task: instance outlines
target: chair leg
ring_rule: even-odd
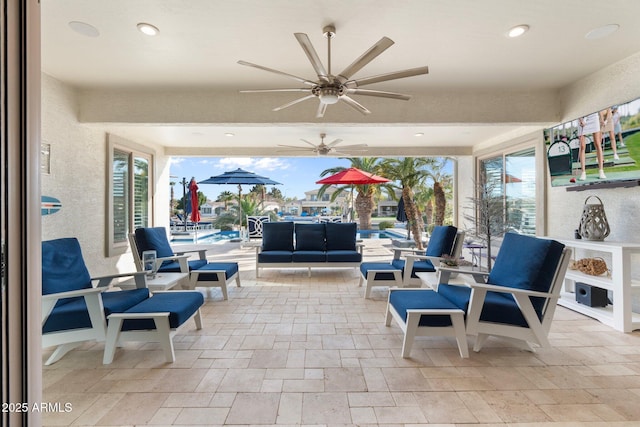
[[[194,320],[196,324],[196,329],[201,331],[202,327],[201,312],[199,308],[194,316]]]
[[[112,316],[109,320],[109,326],[108,326],[104,352],[103,357],[103,364],[108,364],[112,363],[115,353],[119,337],[120,336],[123,319],[118,317],[114,318]]]
[[[237,287],[241,287],[240,276],[239,272],[237,273],[236,274],[236,279],[235,277],[236,285]]]
[[[52,354],[45,363],[46,366],[53,364],[59,360],[70,351],[82,344],[81,342],[75,342],[73,343],[68,343],[62,344],[56,347],[56,348]]]
[[[405,328],[402,351],[402,358],[408,358],[410,354],[411,350],[417,331],[419,322],[421,315],[418,313],[408,313]]]
[[[172,338],[171,335],[169,320],[168,316],[160,318],[153,318],[156,326],[156,332],[158,340],[165,354],[166,360],[169,363],[173,363],[175,360],[175,356]]]
[[[228,296],[226,283],[225,282],[221,282],[223,283],[220,287],[223,296],[223,300],[228,300]]]
[[[473,349],[475,352],[479,352],[483,346],[487,339],[489,335],[485,334],[478,334],[475,341]]]
[[[458,346],[460,354],[462,358],[468,358],[469,354],[464,317],[463,313],[456,314],[452,313],[450,316],[453,328],[454,328],[455,336]]]

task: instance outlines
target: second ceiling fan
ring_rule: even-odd
[[[370,114],[369,110],[348,95],[359,95],[379,97],[401,100],[409,100],[411,96],[398,93],[375,90],[361,89],[362,86],[392,80],[420,75],[428,73],[428,67],[424,66],[357,79],[351,77],[387,49],[395,43],[385,36],[337,75],[332,74],[331,67],[331,40],[335,35],[335,27],[330,25],[323,28],[324,35],[328,40],[328,56],[327,69],[323,64],[306,33],[294,33],[295,36],[308,58],[317,75],[317,80],[310,80],[270,68],[245,61],[239,60],[239,64],[256,68],[288,77],[306,85],[308,87],[296,88],[268,89],[240,90],[241,93],[280,92],[298,92],[307,93],[307,95],[273,109],[273,111],[278,111],[309,99],[318,98],[319,102],[316,117],[320,118],[324,116],[327,106],[341,101],[364,114]]]
[[[361,144],[338,146],[342,141],[342,139],[336,139],[328,144],[323,141],[327,134],[321,132],[320,136],[321,140],[320,144],[314,144],[304,139],[300,139],[309,146],[308,147],[304,147],[288,145],[277,145],[284,148],[275,152],[285,154],[300,154],[306,152],[311,152],[319,156],[334,155],[341,155],[348,156],[367,151],[367,144]]]

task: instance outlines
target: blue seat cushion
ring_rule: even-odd
[[[301,250],[297,250],[293,252],[292,259],[293,262],[326,262],[327,258],[325,251]]]
[[[293,239],[294,231],[294,222],[268,222],[263,224],[263,228],[262,251],[293,251],[294,249]]]
[[[231,277],[238,272],[238,263],[223,263],[218,262],[214,263],[210,263],[196,270],[200,271],[223,270],[225,273],[225,280]],[[218,277],[216,274],[212,274],[200,273],[198,276],[198,281],[218,281]]]
[[[286,251],[272,250],[270,251],[262,252],[258,254],[258,263],[281,263],[292,262],[293,251]]]
[[[495,285],[512,287],[543,292],[549,292],[553,278],[565,246],[557,241],[512,233],[507,233],[504,237],[501,247],[496,258],[494,266],[488,278],[487,282]]]
[[[42,295],[77,290],[91,288],[91,279],[83,258],[79,242],[76,238],[61,238],[42,242]]]
[[[367,278],[370,270],[401,270],[388,263],[369,262],[365,262],[360,265],[360,270],[363,276]],[[374,280],[377,281],[395,280],[394,275],[390,273],[376,273]]]
[[[326,253],[327,262],[334,262],[338,263],[343,262],[361,262],[362,258],[362,254],[355,250],[328,250]]]
[[[136,244],[140,257],[145,250],[155,250],[157,257],[161,258],[164,257],[170,257],[174,255],[174,253],[168,241],[166,230],[164,227],[149,227],[145,228],[139,228],[135,230],[135,236]]]
[[[158,271],[163,272],[181,272],[180,265],[178,261],[165,261],[159,269]],[[207,265],[208,260],[191,260],[187,262],[189,270],[194,270],[199,269]]]
[[[325,234],[325,223],[317,224],[303,224],[297,223],[295,226],[295,251],[326,251]]]
[[[84,297],[76,297],[59,301],[50,314],[42,329],[43,333],[87,328],[91,327],[91,323]],[[101,294],[104,307],[104,314],[107,316],[112,313],[120,313],[125,311],[148,298],[149,298],[149,291],[145,288],[121,291],[105,292]]]
[[[391,292],[389,298],[389,303],[398,313],[406,324],[407,316],[407,310],[412,309],[460,309],[451,302],[434,291],[430,290],[404,290],[400,291]],[[451,319],[449,315],[422,315],[419,322],[419,326],[444,327],[452,325]]]
[[[357,223],[325,223],[326,237],[326,250],[329,251],[340,250],[355,251],[356,249]]]
[[[425,255],[439,257],[444,254],[448,255],[452,254],[454,244],[457,232],[457,228],[453,226],[436,226],[431,233],[425,253]]]
[[[485,301],[481,313],[480,320],[484,322],[491,322],[524,327],[529,327],[517,304],[511,294],[506,294],[489,291],[486,295]],[[464,286],[460,286],[445,284],[439,284],[438,289],[439,294],[467,313],[471,292],[471,288]],[[540,318],[540,312],[536,309]]]
[[[125,311],[125,313],[144,313],[169,312],[169,323],[171,328],[177,328],[190,318],[204,304],[204,296],[199,292],[165,292],[155,294],[151,297]],[[123,321],[122,331],[133,330],[142,330],[155,329],[155,322],[151,319],[127,319]]]
[[[418,272],[433,272],[437,271],[430,260],[416,260],[413,265],[413,269],[411,273],[411,278],[415,278],[419,277],[415,274]],[[395,259],[391,262],[394,268],[402,270],[404,275],[404,270],[406,262],[402,259]]]

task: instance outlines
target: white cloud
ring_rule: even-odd
[[[237,168],[241,168],[249,171],[258,173],[262,171],[270,171],[287,169],[290,167],[290,163],[284,159],[278,158],[247,158],[236,157],[232,158],[225,158],[217,159],[216,166],[227,170],[231,170]]]

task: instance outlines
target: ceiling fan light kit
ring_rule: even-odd
[[[416,76],[428,73],[428,66],[420,67],[358,79],[351,79],[354,75],[388,48],[395,43],[385,36],[337,75],[333,75],[331,71],[331,41],[336,34],[334,25],[328,25],[323,28],[323,34],[327,41],[327,68],[321,61],[307,34],[301,33],[294,34],[310,62],[317,76],[317,80],[310,80],[267,67],[240,60],[238,64],[255,68],[290,78],[306,85],[308,87],[295,88],[241,90],[240,93],[290,92],[303,92],[307,95],[272,109],[278,111],[312,98],[318,98],[319,102],[316,118],[324,117],[327,106],[343,102],[363,114],[370,114],[370,111],[349,95],[360,95],[387,98],[401,100],[409,100],[411,95],[374,90],[361,89],[362,86],[387,81]]]

